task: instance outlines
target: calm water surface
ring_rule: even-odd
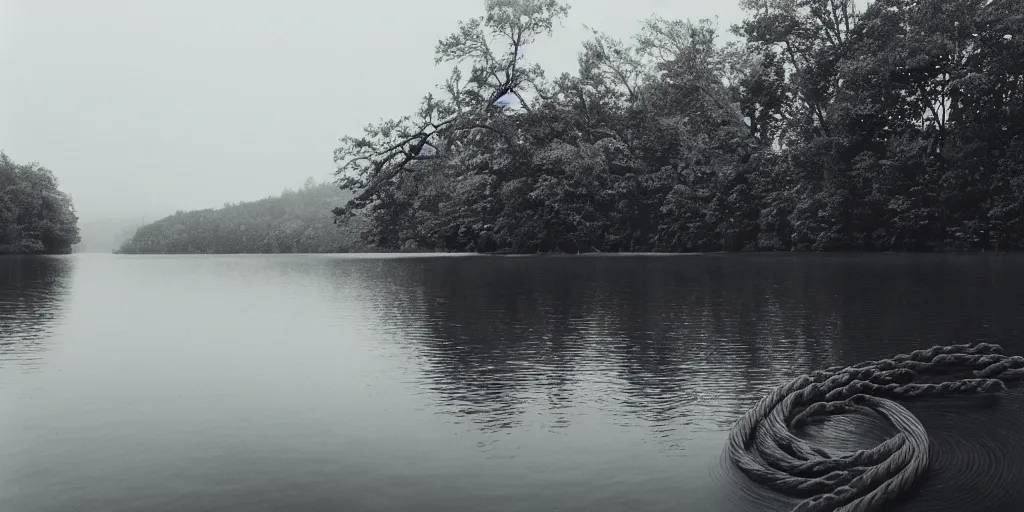
[[[1024,258],[1012,256],[788,255],[772,256],[629,256],[528,258],[315,256],[152,256],[79,255],[49,258],[0,257],[0,511],[217,511],[709,511],[786,510],[792,503],[747,483],[722,459],[727,430],[735,419],[773,386],[802,372],[941,344],[983,340],[1000,342],[1012,353],[1024,354]],[[1024,409],[1021,394],[1013,388],[993,403],[972,396],[911,405],[934,439],[930,481],[894,510],[1019,510],[1024,508]],[[874,442],[871,432],[853,433],[840,440]]]

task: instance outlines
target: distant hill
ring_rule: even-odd
[[[141,227],[115,252],[126,254],[307,253],[351,252],[365,250],[364,244],[360,241],[363,219],[357,217],[335,225],[331,209],[342,204],[350,198],[352,194],[340,190],[331,183],[317,184],[311,177],[299,191],[286,190],[279,196],[235,204],[227,204],[222,208],[191,211],[182,211]]]

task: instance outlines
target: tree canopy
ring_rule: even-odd
[[[4,153],[0,151],[0,254],[66,254],[71,252],[72,246],[80,241],[77,223],[78,219],[70,196],[59,189],[57,179],[52,171],[36,163],[16,164]]]
[[[353,218],[336,225],[330,212],[331,206],[352,196],[340,191],[330,183],[318,184],[310,177],[299,191],[287,190],[277,197],[270,197],[256,201],[227,204],[222,208],[179,212],[139,228],[116,252],[124,254],[211,253],[321,253],[365,250],[358,237],[361,227],[361,218]]]
[[[337,216],[366,215],[365,241],[382,249],[521,252],[784,250],[1004,250],[1024,248],[1024,13],[1017,0],[876,0],[859,10],[852,0],[740,0],[747,18],[731,30],[742,41],[723,45],[714,22],[653,18],[628,42],[597,32],[580,48],[578,72],[547,79],[540,67],[523,57],[522,47],[546,35],[570,10],[555,0],[490,0],[483,15],[461,22],[456,32],[437,42],[436,61],[455,65],[450,77],[438,93],[426,95],[418,112],[367,127],[361,137],[345,137],[335,152],[339,185],[355,195],[333,211]],[[521,103],[517,108],[494,105],[496,96],[514,94]]]

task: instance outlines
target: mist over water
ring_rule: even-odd
[[[942,344],[975,341],[1001,342],[1008,353],[1022,354],[1024,267],[1019,256],[808,255],[555,257],[537,258],[392,256],[82,256],[0,259],[0,509],[21,511],[378,510],[382,511],[693,510],[786,510],[794,503],[757,488],[733,471],[721,453],[730,424],[772,387],[803,372]],[[1017,433],[1024,416],[1018,389],[995,400],[948,398],[910,404],[933,438],[931,479],[896,510],[1005,510],[1024,504],[1024,456]],[[844,417],[808,432],[838,446],[873,445],[883,433]]]

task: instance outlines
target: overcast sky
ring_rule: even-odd
[[[483,14],[484,0],[374,0],[0,0],[0,148],[18,163],[37,161],[57,173],[63,189],[72,194],[82,220],[143,215],[149,220],[182,209],[218,207],[229,201],[253,200],[301,186],[307,175],[326,181],[334,169],[332,153],[341,135],[359,134],[365,124],[414,112],[422,96],[449,75],[450,66],[433,66],[434,43],[454,30],[458,20]],[[640,21],[655,13],[663,17],[695,19],[718,16],[723,31],[743,17],[734,0],[715,2],[691,0],[576,0],[563,27],[556,27],[554,37],[527,48],[526,59],[542,64],[551,78],[564,71],[575,72],[579,43],[587,36],[583,23],[624,39],[638,30]]]

